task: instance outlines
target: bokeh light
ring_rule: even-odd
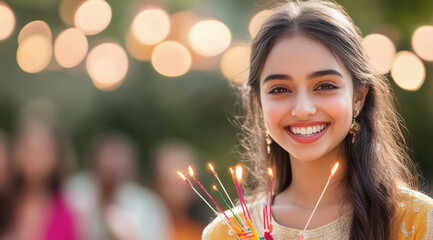
[[[16,21],[15,16],[13,12],[10,8],[9,6],[2,2],[0,2],[0,40],[3,40],[9,37],[12,33],[14,29]]]
[[[192,64],[191,69],[200,70],[210,70],[214,69],[218,66],[219,60],[217,57],[205,57],[197,53],[190,47],[189,42],[189,33],[194,25],[200,21],[200,19],[195,13],[187,11],[182,11],[174,14],[170,16],[171,26],[171,30],[168,39],[177,41],[184,45],[190,52],[192,59]]]
[[[407,51],[402,51],[397,54],[393,64],[391,71],[391,75],[397,85],[403,89],[407,90],[412,91],[418,90],[422,85],[424,83],[426,71],[425,67],[422,62],[414,53]]]
[[[88,42],[86,37],[79,29],[75,28],[69,28],[60,33],[54,43],[54,54],[55,58],[60,65],[66,68],[71,68],[77,65],[82,62],[86,55],[88,50]]]
[[[65,25],[70,26],[74,26],[74,17],[77,10],[82,3],[88,0],[62,0],[59,5],[59,14],[60,18]]]
[[[251,37],[254,38],[257,34],[260,28],[266,19],[271,15],[272,11],[270,10],[263,10],[254,15],[249,24],[249,32]]]
[[[17,52],[17,62],[20,68],[24,71],[30,73],[36,73],[41,71],[45,69],[49,64],[51,60],[52,56],[52,45],[51,40],[44,36],[36,34],[37,35],[32,35],[22,40],[18,47]]]
[[[179,42],[188,48],[189,44],[188,35],[194,25],[200,21],[200,19],[195,13],[188,11],[183,11],[175,13],[174,14],[170,16],[171,28],[168,38]]]
[[[223,74],[228,80],[238,84],[242,84],[246,82],[249,74],[248,70],[250,59],[251,47],[245,44],[239,44],[229,48],[226,52],[225,50],[221,60],[221,70]]]
[[[209,57],[217,55],[223,52],[230,45],[231,39],[231,33],[228,27],[223,23],[219,21],[215,20],[204,20],[194,25],[189,34],[189,41],[190,45],[194,51],[201,55]]]
[[[416,54],[421,58],[426,61],[433,61],[433,26],[422,26],[418,28],[417,28],[414,33],[412,37],[412,47]]]
[[[156,46],[152,54],[151,60],[152,64],[156,71],[162,75],[169,77],[175,77],[180,76],[188,72],[191,67],[192,60],[189,52],[186,47],[179,43],[175,41],[164,41]]]
[[[147,45],[140,42],[136,39],[134,34],[132,34],[132,30],[128,31],[125,37],[125,42],[126,48],[130,55],[134,58],[140,61],[145,61],[150,60],[153,49],[155,45]]]
[[[168,36],[170,29],[170,20],[168,14],[164,10],[158,9],[149,9],[141,12],[134,18],[131,28],[133,33],[137,40],[144,44],[151,45],[157,44],[162,41]]]
[[[396,52],[396,49],[392,41],[387,37],[381,34],[370,34],[365,37],[362,42],[362,45],[366,52],[369,58],[375,63],[378,73],[385,74],[389,72],[391,68]]]
[[[18,36],[18,44],[21,44],[22,41],[28,37],[32,36],[33,35],[39,35],[43,36],[51,41],[52,37],[52,33],[50,28],[48,24],[45,22],[40,20],[36,20],[29,23],[24,26],[21,30]]]
[[[123,48],[119,45],[114,43],[104,43],[95,47],[90,51],[86,60],[86,67],[87,71],[91,78],[94,85],[99,89],[105,91],[111,91],[117,88],[122,84],[128,70],[128,59],[126,53]]]
[[[106,1],[102,0],[89,0],[82,3],[77,10],[74,17],[74,22],[76,27],[81,30],[84,34],[89,35],[94,35],[99,33],[103,31],[109,24],[111,20],[112,14],[110,5]]]

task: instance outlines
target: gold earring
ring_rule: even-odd
[[[359,110],[355,110],[353,114],[353,119],[350,129],[349,133],[352,135],[352,145],[355,141],[355,138],[358,131],[359,131],[360,127],[359,123],[356,121],[356,117],[358,116],[360,111]]]
[[[266,139],[267,151],[268,155],[270,154],[271,150],[271,146],[272,140],[268,131],[266,129]]]

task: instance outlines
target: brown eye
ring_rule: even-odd
[[[272,94],[279,94],[288,92],[290,91],[286,88],[282,87],[275,87],[273,88],[267,93]]]
[[[332,84],[327,83],[323,83],[325,84],[321,84],[318,88],[317,86],[316,90],[328,90],[337,89],[338,87]]]

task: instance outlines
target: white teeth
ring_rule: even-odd
[[[305,128],[301,128],[301,134],[304,135],[306,134],[306,129]]]
[[[316,134],[320,132],[325,128],[326,128],[327,124],[320,124],[318,125],[310,126],[306,128],[300,127],[301,128],[295,127],[290,127],[290,131],[295,134],[298,135],[305,137],[308,137],[312,135]]]

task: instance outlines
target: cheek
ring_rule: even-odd
[[[352,121],[352,99],[349,93],[344,95],[337,96],[330,98],[324,99],[324,100],[320,102],[322,109],[328,109],[326,110],[329,116],[331,116],[338,125],[344,127],[344,131],[348,130]]]
[[[265,101],[263,102],[262,103],[262,107],[263,111],[264,119],[270,131],[272,131],[278,127],[279,122],[283,119],[286,114],[286,110],[288,110],[288,104],[283,101]]]

